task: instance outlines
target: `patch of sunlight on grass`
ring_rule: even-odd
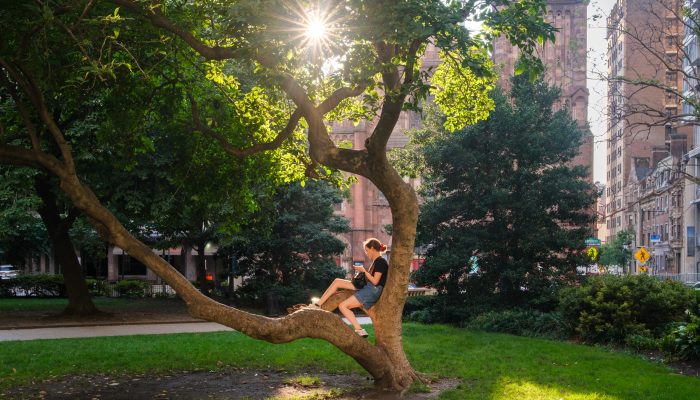
[[[592,392],[593,393],[583,393],[571,391],[564,388],[547,386],[534,383],[529,381],[514,379],[503,377],[496,384],[494,392],[490,398],[492,400],[530,399],[537,400],[619,400],[618,397]]]

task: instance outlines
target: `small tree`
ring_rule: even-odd
[[[616,266],[622,267],[623,272],[629,272],[628,267],[629,263],[632,259],[632,250],[630,247],[634,238],[634,232],[631,230],[626,230],[620,232],[611,243],[606,243],[601,246],[599,253],[599,264],[605,267]]]
[[[283,292],[284,307],[301,302],[308,302],[310,290],[322,292],[334,278],[345,276],[345,272],[336,265],[334,257],[342,253],[345,245],[335,235],[349,231],[347,219],[333,215],[334,206],[342,201],[338,191],[325,182],[309,182],[305,186],[295,183],[278,188],[272,217],[273,221],[272,230],[268,236],[247,235],[245,245],[240,247],[237,274],[245,278],[242,289],[249,296],[260,300],[264,299],[263,294],[273,291]]]
[[[596,198],[596,188],[585,180],[586,167],[570,165],[582,139],[582,132],[567,110],[551,111],[559,92],[542,82],[532,84],[519,76],[514,79],[509,99],[496,89],[493,94],[497,106],[487,119],[451,135],[440,133],[421,148],[427,172],[423,190],[427,202],[421,207],[418,242],[427,247],[426,261],[416,274],[420,283],[434,286],[459,309],[458,315],[471,315],[475,304],[484,307],[523,306],[549,296],[553,286],[575,279],[577,266],[582,262],[580,254],[593,218],[588,211]]]

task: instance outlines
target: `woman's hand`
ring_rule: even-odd
[[[367,272],[364,267],[365,266],[353,266],[355,270],[359,272],[363,272],[365,273]]]

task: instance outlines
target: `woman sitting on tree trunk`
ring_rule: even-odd
[[[360,325],[351,309],[358,308],[369,309],[377,302],[382,292],[386,282],[388,267],[388,263],[381,255],[386,251],[387,247],[375,238],[370,238],[363,243],[365,254],[374,261],[368,271],[362,266],[353,266],[357,273],[351,282],[351,280],[336,278],[322,296],[312,307],[320,307],[334,294],[340,289],[351,290],[355,290],[355,294],[342,302],[337,306],[340,311],[354,327],[356,333],[365,338],[369,335]],[[361,285],[362,279],[357,279],[365,277],[366,283],[364,286]]]

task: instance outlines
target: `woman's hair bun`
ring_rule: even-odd
[[[374,238],[366,239],[363,243],[365,247],[374,249],[378,251],[382,252],[386,251],[387,247],[385,244],[381,243],[378,239]]]

